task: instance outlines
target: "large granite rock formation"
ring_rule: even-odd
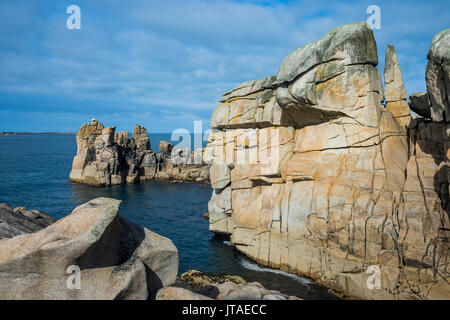
[[[435,35],[432,41],[427,57],[429,61],[426,68],[426,78],[427,90],[429,94],[431,106],[431,116],[434,121],[450,121],[450,45],[450,28]]]
[[[192,151],[185,149],[173,149],[172,145],[167,142],[162,142],[161,152],[155,154],[150,147],[150,141],[147,131],[144,127],[136,125],[133,134],[130,140],[128,131],[115,132],[115,127],[104,128],[102,124],[93,118],[91,123],[83,124],[77,134],[77,153],[74,158],[70,177],[70,181],[98,186],[114,185],[126,183],[137,183],[154,179],[180,182],[184,181],[209,182],[209,171],[207,165],[202,162],[201,150]]]
[[[376,44],[372,31],[366,23],[355,23],[336,28],[319,40],[295,50],[282,62],[277,76],[243,83],[223,96],[211,119],[211,133],[203,160],[210,164],[210,180],[214,189],[209,205],[210,231],[231,235],[231,241],[237,249],[261,264],[310,277],[343,296],[357,298],[450,298],[450,279],[448,239],[450,235],[448,196],[449,191],[448,154],[449,131],[445,122],[434,122],[421,118],[410,120],[409,108],[397,58],[393,47],[389,45],[386,56],[386,104],[379,70]],[[450,44],[445,32],[436,36],[430,49],[427,82],[432,103],[431,112],[432,119],[442,121],[448,101],[443,98],[448,86],[448,77],[433,77],[433,70],[446,70],[445,59]]]
[[[0,206],[0,239],[11,238],[21,234],[38,231],[48,226],[56,221],[56,219],[38,210],[29,210],[24,207],[18,207],[13,209],[10,205],[3,203]]]
[[[160,288],[174,283],[178,272],[178,251],[171,241],[125,219],[118,215],[120,200],[105,198],[98,198],[79,206],[68,216],[37,232],[19,235],[9,239],[0,240],[0,299],[146,299]],[[79,286],[73,272],[79,269]]]
[[[406,100],[407,96],[405,87],[403,83],[401,71],[395,49],[393,45],[389,44],[386,51],[385,58],[384,81],[385,79],[385,94],[386,108],[394,117],[400,125],[406,128],[408,127],[411,119],[411,113],[408,102]]]

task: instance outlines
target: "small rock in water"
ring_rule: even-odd
[[[194,288],[195,296],[191,299],[197,299],[202,296],[203,299],[230,300],[286,300],[293,298],[289,296],[274,290],[268,290],[261,284],[257,282],[248,283],[245,279],[237,275],[209,275],[197,270],[190,270],[180,275],[180,278]],[[173,289],[169,292],[163,291],[157,294],[157,299],[165,298],[177,300],[178,299],[190,299],[188,294],[184,288]],[[292,297],[298,299],[297,297]]]
[[[180,278],[191,285],[194,289],[199,289],[205,286],[217,283],[231,282],[239,284],[244,283],[248,283],[243,277],[235,275],[208,275],[201,271],[195,270],[190,270],[180,275]]]

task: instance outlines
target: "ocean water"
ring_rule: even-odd
[[[68,179],[73,157],[76,153],[75,135],[54,134],[56,135],[25,135],[0,137],[0,203],[5,202],[15,207],[24,206],[30,209],[38,209],[57,218],[61,218],[67,215],[77,206],[97,197],[110,197],[122,200],[120,214],[129,219],[171,239],[179,250],[180,264],[180,273],[194,268],[212,274],[238,274],[251,281],[258,281],[266,287],[306,299],[330,299],[334,298],[328,291],[308,279],[260,266],[246,258],[232,247],[227,238],[216,236],[208,230],[208,221],[201,216],[207,209],[207,204],[212,191],[209,185],[190,183],[175,184],[160,182],[150,182],[142,184],[113,186],[101,188],[72,183]],[[157,152],[160,140],[170,141],[170,134],[161,134],[155,133],[150,135],[152,149]]]

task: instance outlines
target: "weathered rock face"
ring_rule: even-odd
[[[359,298],[450,298],[448,244],[450,224],[448,210],[448,132],[446,124],[417,119],[410,121],[409,108],[394,47],[390,46],[386,55],[386,107],[380,74],[377,68],[377,50],[372,31],[365,23],[355,23],[334,29],[321,39],[294,51],[283,61],[275,81],[272,77],[257,81],[247,82],[225,94],[211,119],[211,134],[203,159],[211,164],[210,177],[214,190],[209,204],[210,230],[219,233],[230,234],[232,242],[237,249],[262,264],[312,278],[343,296]],[[373,286],[369,282],[375,278],[381,281]],[[259,115],[271,113],[265,118]],[[449,48],[448,42],[442,46]]]
[[[201,150],[191,151],[182,149],[172,150],[173,146],[167,142],[162,142],[163,148],[160,153],[153,153],[150,147],[150,141],[147,131],[144,127],[136,125],[130,140],[127,131],[115,133],[115,127],[104,128],[95,118],[91,123],[85,124],[79,130],[77,136],[77,154],[74,158],[70,178],[73,182],[83,183],[97,186],[114,185],[126,183],[137,183],[155,179],[181,182],[182,181],[209,182],[209,169],[202,161]]]
[[[209,166],[203,162],[202,155],[203,151],[202,149],[198,149],[191,152],[189,149],[174,149],[172,144],[161,140],[160,147],[160,153],[157,154],[158,169],[155,176],[155,179],[162,180],[167,180],[177,182],[187,181],[202,182],[209,182]]]
[[[276,101],[273,82],[277,79],[273,76],[260,80],[254,81],[250,81],[243,83],[231,91],[225,94],[221,101],[223,104],[217,106],[212,116],[210,127],[220,129],[243,128],[250,128],[268,127],[276,125],[288,125],[289,123],[285,113],[284,114]]]
[[[99,198],[90,201],[78,207],[68,216],[37,232],[19,235],[9,239],[0,240],[0,299],[146,299],[162,287],[174,283],[178,270],[178,252],[171,241],[125,219],[118,215],[120,200]],[[76,281],[70,278],[74,276],[72,266],[80,270],[79,290]]]
[[[450,45],[450,28],[435,35],[433,39],[427,56],[429,60],[426,69],[426,82],[431,104],[431,116],[434,121],[450,121]]]
[[[409,103],[411,110],[415,112],[419,115],[425,118],[430,119],[431,119],[431,114],[430,110],[431,106],[429,99],[429,96],[427,92],[418,92],[411,94],[409,98]]]
[[[70,175],[70,180],[76,182],[94,185],[109,185],[120,184],[125,181],[126,175],[121,165],[123,157],[123,153],[122,148],[119,144],[115,143],[115,127],[105,128],[97,120],[93,119],[91,123],[83,124],[77,134],[76,140],[77,142],[77,154],[74,158]],[[124,133],[120,133],[116,136],[121,137]]]
[[[401,72],[394,46],[389,44],[386,51],[385,60],[384,78],[385,80],[385,92],[386,108],[394,117],[399,124],[407,129],[411,119],[411,114],[408,102],[406,100],[407,96],[405,87],[403,83]]]
[[[38,231],[48,226],[56,221],[56,219],[38,210],[28,210],[24,207],[18,207],[13,209],[10,205],[2,203],[4,204],[0,204],[0,239],[11,238],[21,234]]]

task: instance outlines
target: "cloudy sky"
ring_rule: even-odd
[[[193,129],[193,120],[203,121],[204,127],[208,127],[209,119],[222,93],[246,80],[257,79],[277,73],[278,68],[285,56],[295,49],[319,38],[333,28],[343,24],[368,20],[367,7],[373,3],[381,8],[381,30],[374,30],[379,52],[379,69],[384,69],[384,52],[387,44],[392,43],[396,48],[408,93],[426,90],[424,76],[427,52],[433,35],[449,26],[450,16],[448,1],[315,1],[201,0],[126,1],[111,0],[61,1],[35,0],[14,1],[0,0],[0,131],[76,131],[80,125],[94,117],[108,126],[116,126],[120,129],[132,129],[135,123],[143,125],[153,132],[169,132],[177,128]],[[66,8],[74,3],[81,8],[81,30],[68,30]]]

